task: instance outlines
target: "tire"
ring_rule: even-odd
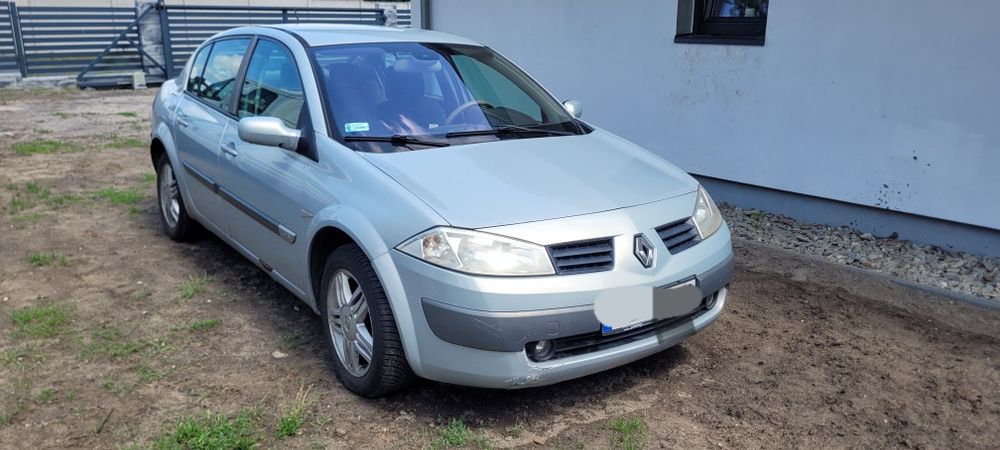
[[[323,273],[319,301],[324,336],[334,362],[337,377],[350,391],[365,397],[380,397],[400,390],[411,384],[416,377],[408,364],[388,299],[376,274],[364,252],[355,243],[338,247],[328,256]],[[371,356],[364,365],[366,353]],[[372,338],[366,343],[366,337]]]
[[[156,165],[157,181],[157,200],[160,219],[165,233],[175,241],[181,242],[189,240],[193,237],[197,225],[188,215],[176,178],[175,171],[170,162],[168,156],[164,153],[158,160]]]

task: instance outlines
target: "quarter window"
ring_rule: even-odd
[[[267,40],[260,40],[251,56],[242,90],[238,113],[239,117],[258,116],[266,116],[280,118],[288,127],[297,128],[304,103],[304,97],[301,79],[293,57],[283,45]]]
[[[200,50],[193,61],[187,83],[187,91],[194,93],[202,86],[204,80],[203,75],[204,69],[208,56],[211,51],[212,45],[210,44]]]
[[[211,50],[202,77],[190,91],[196,96],[204,100],[211,105],[223,111],[230,111],[230,106],[234,89],[235,80],[239,71],[244,56],[249,45],[249,39],[229,39],[215,42]]]
[[[704,43],[758,45],[764,45],[769,0],[679,0],[678,5],[678,31],[674,42],[685,43]]]

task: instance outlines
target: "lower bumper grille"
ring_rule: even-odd
[[[694,319],[713,307],[719,295],[718,291],[711,295],[703,298],[700,308],[685,316],[670,318],[648,324],[644,326],[614,334],[605,336],[600,331],[554,339],[553,343],[554,347],[552,356],[544,361],[555,360],[604,350],[642,340],[660,333],[665,330],[682,322]]]

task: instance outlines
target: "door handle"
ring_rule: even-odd
[[[222,144],[221,149],[224,153],[234,157],[238,155],[238,151],[236,145],[234,141],[227,141]]]

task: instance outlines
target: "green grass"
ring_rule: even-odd
[[[244,411],[234,418],[228,418],[224,416],[207,413],[202,417],[188,416],[172,424],[167,431],[155,440],[152,448],[159,450],[247,450],[255,448],[260,440],[255,430],[252,415],[248,412]]]
[[[196,332],[204,330],[212,329],[219,325],[220,321],[217,319],[205,319],[203,320],[196,320],[189,323],[187,327],[190,332]]]
[[[52,206],[57,208],[77,203],[83,198],[77,194],[71,193],[64,193],[53,196],[49,198],[47,203]]]
[[[304,408],[299,405],[295,406],[280,416],[277,426],[276,435],[279,438],[283,438],[295,436],[302,432],[302,426],[305,421],[305,413]]]
[[[9,213],[14,216],[12,220],[15,222],[30,222],[37,221],[40,217],[37,212],[20,214],[41,204],[46,204],[52,207],[57,208],[73,204],[81,200],[79,195],[71,193],[54,194],[46,187],[42,186],[35,182],[30,182],[25,184],[23,188],[19,188],[16,184],[7,187],[14,192],[5,209]]]
[[[128,148],[144,147],[147,143],[142,139],[131,137],[114,137],[106,143],[106,147],[115,149]]]
[[[117,115],[125,117],[133,118],[137,116],[136,112],[125,111],[124,112],[120,112],[116,113]]]
[[[145,172],[141,174],[141,181],[145,184],[154,184],[157,178],[156,173],[152,172]]]
[[[190,299],[199,294],[207,292],[207,284],[214,280],[206,274],[201,277],[188,276],[190,278],[182,283],[179,288],[180,297],[183,299]]]
[[[31,141],[15,143],[12,148],[18,155],[49,154],[62,151],[67,151],[76,149],[75,145],[63,141],[46,139]]]
[[[137,186],[124,189],[110,188],[106,188],[99,190],[94,193],[95,197],[105,200],[113,204],[122,205],[131,205],[139,202],[144,199],[144,195]]]
[[[90,340],[82,345],[80,354],[84,358],[89,358],[100,355],[108,356],[114,358],[124,358],[140,352],[149,345],[145,342],[133,339],[117,328],[103,325],[101,327],[92,331]]]
[[[24,410],[24,406],[22,402],[18,401],[13,409],[9,412],[4,413],[0,415],[0,426],[5,426],[11,424],[15,416]]]
[[[102,383],[102,388],[111,393],[117,396],[121,396],[125,390],[125,385],[117,382],[111,379],[105,379]]]
[[[148,362],[142,362],[136,369],[137,380],[144,385],[162,379],[166,374],[153,368]]]
[[[41,128],[38,128],[34,129],[34,132],[38,134],[48,134],[52,133],[52,130]]]
[[[23,366],[25,362],[39,363],[45,361],[45,355],[35,346],[30,344],[23,348],[12,348],[0,353],[0,367],[15,367],[19,368]]]
[[[640,418],[615,418],[612,422],[611,427],[613,434],[610,441],[612,447],[627,450],[635,450],[643,448],[643,442],[647,429],[646,425]]]
[[[65,112],[57,111],[59,112],[52,112],[51,115],[62,119],[66,119],[73,116],[73,114]]]
[[[133,295],[134,299],[142,301],[147,299],[151,297],[152,292],[149,288],[143,287],[136,291]]]
[[[302,333],[298,331],[291,331],[287,332],[282,332],[282,347],[287,350],[292,350],[300,347],[307,342],[307,337]]]
[[[50,403],[54,398],[56,392],[54,388],[45,388],[40,391],[39,395],[39,399],[41,403],[46,404]]]
[[[64,255],[53,252],[29,252],[27,259],[30,264],[35,267],[44,267],[52,265],[66,266],[69,262],[68,258]]]
[[[40,214],[36,213],[27,213],[25,214],[17,215],[11,218],[11,222],[14,224],[24,224],[37,222],[40,218]]]
[[[44,338],[56,336],[64,330],[70,319],[71,308],[59,305],[46,305],[48,306],[27,307],[12,311],[11,318],[16,328],[14,333],[31,337]]]
[[[483,448],[489,448],[489,440],[484,436],[471,431],[461,419],[452,419],[448,424],[442,427],[438,428],[437,436],[431,443],[431,449],[450,448],[466,448],[470,447]]]

